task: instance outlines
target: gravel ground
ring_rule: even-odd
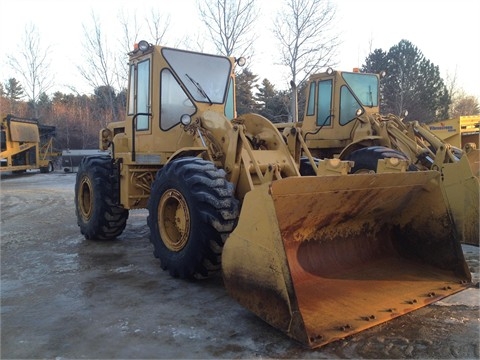
[[[462,246],[476,286],[391,321],[315,350],[308,349],[271,327],[242,307],[228,296],[219,277],[199,282],[191,282],[174,279],[160,269],[158,261],[153,257],[146,224],[146,211],[131,211],[126,230],[118,240],[109,242],[84,241],[76,224],[73,197],[75,174],[58,172],[47,174],[32,172],[19,176],[2,174],[0,185],[1,223],[1,359],[26,358],[77,358],[81,359],[102,358],[146,359],[157,358],[282,358],[322,359],[358,358],[479,359],[479,247]]]

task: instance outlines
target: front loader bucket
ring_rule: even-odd
[[[425,171],[412,173],[368,174],[314,177],[291,177],[265,184],[247,193],[243,203],[238,225],[226,241],[222,257],[222,263],[225,285],[230,295],[258,316],[296,340],[314,348],[363,330],[419,308],[459,291],[470,285],[471,277],[440,189],[438,172]]]
[[[474,175],[475,160],[475,151],[470,157],[462,156],[458,162],[443,164],[441,169],[442,177],[442,190],[444,191],[449,210],[452,215],[459,237],[461,243],[469,244],[479,246],[480,241],[479,226],[479,210],[480,196],[479,192],[480,186],[479,178]]]

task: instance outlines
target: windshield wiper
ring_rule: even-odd
[[[369,93],[369,99],[370,103],[369,107],[373,107],[373,94],[371,89],[371,85],[370,84],[368,88],[369,90],[368,95]]]
[[[203,97],[207,99],[210,105],[214,104],[213,103],[209,97],[200,84],[187,74],[184,75],[192,82]]]

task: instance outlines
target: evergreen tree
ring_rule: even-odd
[[[361,68],[362,72],[377,73],[388,68],[388,62],[387,53],[380,49],[376,49],[366,58],[365,63]]]
[[[96,106],[98,110],[98,114],[102,119],[105,126],[112,118],[116,122],[118,117],[118,112],[115,103],[117,96],[114,88],[110,86],[99,86],[94,89],[94,97]]]
[[[269,119],[273,117],[275,109],[273,107],[273,100],[276,94],[274,86],[269,80],[265,78],[262,82],[260,87],[258,85],[258,90],[256,94],[255,99],[257,101],[259,108],[259,114]]]
[[[49,113],[51,110],[52,103],[48,96],[45,92],[42,92],[39,96],[36,106],[37,106],[37,110],[40,118],[46,119],[49,115]]]
[[[276,92],[274,99],[272,101],[273,105],[272,106],[275,110],[273,116],[270,120],[275,123],[288,122],[290,117],[291,94],[291,90],[282,90]]]
[[[274,86],[268,79],[264,79],[259,87],[255,98],[259,107],[258,113],[275,123],[288,121],[290,97],[290,91],[279,91],[275,90]]]
[[[254,85],[257,80],[258,76],[253,74],[248,68],[244,68],[242,72],[236,77],[236,105],[237,115],[255,112],[257,111],[258,107],[254,97],[253,92]]]
[[[5,85],[5,93],[8,98],[12,101],[19,101],[23,96],[24,98],[24,91],[20,83],[14,78],[10,78]]]
[[[110,109],[110,105],[109,100],[111,97],[114,98],[116,97],[115,91],[113,87],[107,86],[99,86],[94,89],[94,98],[96,102],[96,104],[99,110],[105,111]]]
[[[408,110],[408,118],[422,122],[441,120],[448,118],[448,108],[451,100],[446,87],[440,75],[439,68],[425,58],[420,50],[407,40],[402,40],[386,53],[379,49],[370,54],[362,67],[362,71],[377,73],[386,69],[387,75],[382,81],[381,91],[383,98],[381,112],[386,113],[392,113],[398,115],[402,115],[404,111]]]
[[[379,73],[388,69],[388,60],[387,53],[380,49],[376,49],[366,58],[365,63],[361,68],[361,72],[371,73],[375,73],[379,74]],[[380,107],[381,111],[386,108],[384,97],[382,96],[380,99]],[[380,83],[380,94],[384,94],[384,88],[385,82],[383,79]]]
[[[5,96],[9,99],[10,107],[10,111],[11,113],[15,113],[16,109],[16,105],[18,101],[22,99],[23,96],[24,98],[24,91],[20,83],[14,78],[10,78],[5,85]]]

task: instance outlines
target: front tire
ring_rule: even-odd
[[[235,226],[238,215],[238,202],[234,197],[233,185],[226,180],[224,171],[215,167],[213,163],[199,158],[186,157],[172,161],[163,167],[158,173],[152,187],[148,205],[149,214],[148,219],[148,225],[150,229],[150,238],[154,248],[154,256],[160,259],[161,266],[164,270],[168,270],[171,276],[187,279],[197,277],[207,277],[221,269],[221,254],[225,239]]]
[[[317,174],[316,173],[309,160],[308,157],[301,157],[300,160],[300,165],[299,169],[301,176],[314,176]],[[315,164],[318,166],[320,160],[315,158],[314,157]]]
[[[347,156],[346,160],[354,161],[354,166],[351,170],[351,174],[360,173],[375,173],[377,170],[378,160],[388,158],[397,158],[403,160],[408,160],[408,158],[402,153],[396,150],[382,146],[373,146],[360,149],[353,152]],[[410,171],[415,170],[412,164],[408,169]]]
[[[97,240],[110,240],[115,238],[121,234],[125,228],[128,217],[128,210],[116,204],[115,197],[118,192],[118,179],[113,173],[113,166],[112,159],[107,156],[91,156],[83,158],[79,166],[76,179],[75,190],[75,206],[77,219],[77,223],[86,239]]]

